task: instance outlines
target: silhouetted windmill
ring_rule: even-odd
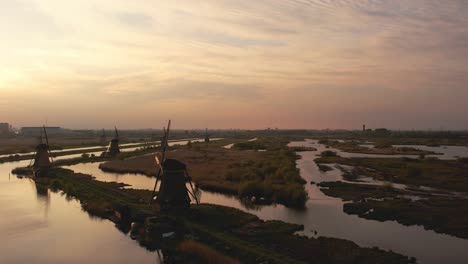
[[[210,141],[210,139],[207,128],[206,127],[205,134],[205,143],[209,143]]]
[[[164,133],[164,137],[161,143],[162,150],[160,156],[156,155],[155,162],[159,169],[151,198],[152,202],[155,197],[155,192],[159,181],[161,181],[158,193],[155,200],[160,205],[162,210],[174,208],[184,208],[190,206],[190,195],[198,205],[199,201],[195,194],[195,192],[190,175],[189,175],[186,164],[183,163],[175,159],[167,159],[166,154],[168,146],[168,141],[170,129],[171,121],[169,120],[167,129],[163,129]],[[187,187],[187,182],[190,187],[190,191]]]
[[[43,138],[42,131],[41,129],[40,143],[37,145],[32,166],[35,178],[36,177],[42,177],[46,176],[49,169],[51,168],[52,164],[52,160],[50,151],[48,138],[45,126],[43,126],[43,130],[46,141],[46,143],[43,143]]]
[[[120,154],[119,141],[119,136],[117,128],[115,126],[115,134],[113,139],[111,140],[107,149],[102,155],[114,157]]]

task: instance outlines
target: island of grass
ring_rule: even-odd
[[[468,239],[468,213],[466,209],[468,206],[468,199],[462,198],[433,195],[429,193],[418,193],[416,197],[414,192],[396,189],[388,185],[380,186],[359,184],[340,182],[327,182],[319,184],[322,192],[329,196],[337,197],[349,202],[344,204],[343,209],[345,213],[358,215],[363,218],[380,221],[396,221],[404,225],[420,225],[429,230],[433,230],[439,233],[443,233],[466,239]],[[415,197],[419,199],[410,199]]]
[[[344,152],[353,153],[368,154],[391,155],[419,155],[423,156],[428,155],[440,155],[440,153],[432,152],[409,147],[393,147],[390,143],[384,142],[380,142],[376,143],[374,147],[370,148],[361,146],[358,141],[347,141],[343,142],[335,140],[321,139],[323,140],[319,140],[319,143],[330,147],[338,149]]]
[[[318,163],[333,163],[353,166],[353,170],[344,172],[345,180],[355,181],[362,177],[369,177],[379,180],[389,182],[381,186],[341,182],[320,183],[321,191],[330,196],[337,197],[350,202],[344,204],[344,212],[357,215],[364,218],[382,221],[394,220],[405,225],[421,225],[428,229],[462,238],[468,238],[468,194],[468,164],[463,159],[455,160],[420,159],[398,158],[393,159],[385,158],[346,158],[330,155],[323,155],[315,161]],[[392,186],[392,182],[405,184],[411,186],[405,189],[397,189]],[[422,189],[415,186],[428,186],[437,189]],[[464,194],[452,193],[454,191],[465,193]]]
[[[331,238],[307,238],[292,234],[304,227],[277,221],[263,221],[255,216],[236,209],[208,204],[193,205],[187,210],[161,213],[156,205],[149,205],[150,191],[142,190],[124,189],[122,184],[99,182],[88,175],[76,173],[68,169],[54,168],[49,173],[48,177],[34,179],[38,188],[49,188],[55,191],[63,191],[66,195],[77,199],[81,202],[83,209],[91,215],[112,220],[122,231],[127,232],[143,246],[151,250],[159,249],[163,252],[165,261],[172,263],[205,263],[215,260],[221,263],[408,263],[416,261],[398,254],[374,248],[363,248],[350,241]]]
[[[227,149],[215,145],[200,143],[195,143],[188,146],[179,147],[167,153],[167,157],[179,160],[188,165],[190,175],[195,183],[202,189],[224,193],[237,195],[241,198],[247,198],[255,202],[264,204],[277,203],[292,207],[303,208],[308,198],[304,186],[306,182],[300,175],[295,163],[297,156],[293,150],[287,147],[288,140],[278,141],[266,139],[260,139],[256,141],[234,144],[233,148]],[[156,176],[157,170],[155,163],[155,154],[151,154],[122,160],[114,160],[101,164],[100,168],[105,171],[120,173],[142,173],[149,176]],[[259,145],[263,151],[255,151]]]
[[[323,155],[314,161],[318,164],[339,164],[352,166],[357,169],[349,177],[367,176],[379,180],[417,186],[423,186],[441,189],[468,193],[468,163],[465,159],[453,160],[442,160],[431,158],[422,159],[412,158],[345,158],[338,156],[331,156]]]

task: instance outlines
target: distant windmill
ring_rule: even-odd
[[[49,143],[47,133],[45,126],[43,126],[43,132],[47,143],[43,143],[42,136],[43,138],[42,131],[41,129],[40,143],[37,145],[32,166],[35,178],[36,177],[42,177],[46,176],[49,169],[51,168],[52,164],[52,160],[50,151],[49,147]]]
[[[117,128],[115,126],[115,134],[113,139],[111,140],[107,149],[103,154],[105,156],[109,156],[114,157],[120,154],[119,141],[119,136]]]
[[[175,159],[166,159],[166,153],[168,146],[168,141],[171,122],[170,119],[166,130],[164,127],[164,137],[161,143],[162,150],[159,158],[156,154],[156,165],[159,169],[151,198],[152,202],[155,197],[155,192],[159,181],[161,181],[159,190],[155,200],[160,205],[162,210],[174,208],[185,208],[190,206],[190,196],[194,199],[197,204],[199,203],[198,198],[196,197],[194,188],[189,174],[187,170],[187,165]],[[190,190],[186,187],[188,182]]]
[[[207,128],[206,127],[205,134],[205,143],[209,143],[210,141],[210,139]]]

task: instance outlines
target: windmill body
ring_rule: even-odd
[[[108,146],[106,151],[101,155],[105,156],[109,156],[114,157],[121,153],[119,143],[119,137],[117,128],[115,128],[115,135],[113,139],[110,142]]]
[[[119,143],[119,139],[117,138],[113,138],[115,139],[112,139],[106,151],[109,156],[115,156],[119,154],[120,152]]]
[[[35,178],[36,177],[42,177],[46,176],[48,171],[51,167],[52,166],[51,157],[49,149],[48,139],[46,131],[44,126],[44,131],[47,143],[42,143],[42,142],[36,147],[36,151],[33,162],[32,166]],[[41,142],[42,140],[42,133],[41,135]]]
[[[156,201],[163,208],[173,208],[188,207],[190,204],[190,198],[186,187],[187,175],[186,171],[187,171],[185,164],[177,160],[173,159],[166,159],[160,166],[162,167],[163,171],[161,178],[161,183]]]
[[[209,143],[210,141],[210,139],[207,128],[205,131],[205,140],[204,138],[205,143]]]

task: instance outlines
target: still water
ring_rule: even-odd
[[[91,217],[81,210],[80,204],[74,200],[67,200],[62,194],[49,192],[38,192],[30,179],[19,179],[13,176],[9,177],[9,172],[16,167],[28,165],[29,161],[11,163],[0,164],[0,232],[1,236],[0,245],[0,263],[16,264],[29,263],[116,263],[160,263],[156,254],[146,250],[117,229],[112,222]]]

